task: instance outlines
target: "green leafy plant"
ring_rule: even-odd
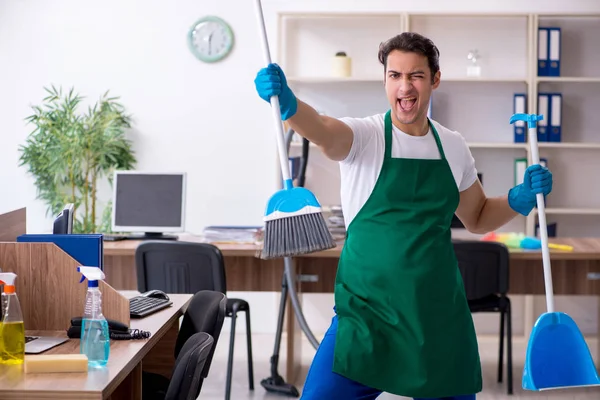
[[[34,126],[24,145],[20,146],[19,166],[27,166],[30,174],[34,177],[37,190],[37,198],[45,202],[47,206],[47,213],[57,214],[66,203],[74,203],[76,209],[73,230],[77,233],[108,232],[110,228],[110,201],[99,218],[97,213],[98,201],[97,197],[99,184],[103,179],[107,179],[112,187],[112,177],[114,169],[125,170],[134,169],[136,160],[130,141],[126,136],[126,129],[131,127],[131,118],[126,112],[118,97],[109,97],[107,92],[93,105],[81,114],[77,111],[84,98],[71,89],[66,93],[53,86],[44,90],[49,94],[43,99],[43,104],[32,106],[34,113],[25,119]]]

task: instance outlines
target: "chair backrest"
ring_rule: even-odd
[[[471,240],[453,240],[454,249],[464,284],[467,300],[474,300],[482,298],[492,294],[507,294],[509,287],[509,252],[507,247],[503,243]]]
[[[171,379],[165,396],[165,400],[193,400],[197,399],[199,394],[202,380],[201,373],[204,367],[211,349],[215,347],[213,337],[205,332],[200,332],[191,336],[186,342],[176,360]]]
[[[184,315],[176,341],[174,355],[177,359],[188,339],[197,333],[202,332],[210,334],[214,340],[214,346],[210,351],[203,369],[201,376],[205,379],[207,377],[225,318],[227,299],[223,293],[215,291],[200,291],[193,296],[189,303]]]
[[[221,251],[215,246],[207,243],[193,243],[181,241],[144,241],[137,248],[135,253],[138,289],[141,292],[158,289],[168,293],[183,293],[194,294],[203,290],[212,290],[226,293],[226,280],[224,262]]]

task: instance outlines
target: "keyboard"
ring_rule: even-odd
[[[135,318],[141,318],[154,313],[168,307],[172,305],[172,301],[164,299],[147,297],[142,296],[138,296],[130,299],[130,317]]]

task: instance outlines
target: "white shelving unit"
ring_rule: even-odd
[[[483,185],[488,196],[505,195],[514,184],[514,161],[518,158],[531,158],[528,143],[514,143],[513,126],[508,122],[513,110],[514,93],[527,93],[528,113],[537,112],[537,93],[549,91],[563,93],[562,142],[540,142],[540,156],[547,159],[554,178],[553,192],[547,199],[548,224],[557,222],[557,236],[600,236],[600,91],[600,15],[487,14],[367,13],[288,13],[280,13],[278,17],[278,62],[283,68],[296,95],[323,113],[336,117],[349,116],[360,117],[387,111],[389,107],[383,86],[383,68],[377,58],[379,43],[403,31],[414,31],[432,39],[440,51],[441,84],[432,97],[432,118],[463,135],[471,148],[479,172],[483,174]],[[311,146],[306,184],[324,205],[339,204],[339,166],[324,157],[316,146]],[[561,77],[537,77],[538,29],[541,25],[561,27]],[[342,50],[352,59],[352,76],[348,78],[335,78],[331,72],[332,57]],[[534,235],[538,215],[535,210],[527,218],[518,217],[501,230],[520,231]],[[480,54],[481,78],[467,77],[468,52],[476,48]],[[292,153],[299,152],[300,145],[293,143]]]

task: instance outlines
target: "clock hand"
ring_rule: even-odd
[[[212,38],[214,34],[214,31],[212,32],[208,35],[208,47],[209,45],[208,51],[210,55],[212,52],[211,50]]]

